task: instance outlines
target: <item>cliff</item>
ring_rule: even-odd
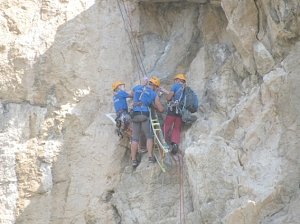
[[[300,63],[300,6],[298,0],[117,0],[79,0],[39,0],[5,0],[0,3],[0,161],[0,224],[20,223],[29,224],[171,223],[179,223],[180,189],[182,185],[184,196],[184,223],[269,224],[300,224],[300,166],[299,161],[300,117]],[[148,166],[145,155],[137,169],[132,172],[129,154],[129,141],[119,139],[115,132],[115,127],[105,114],[113,112],[111,84],[116,80],[125,80],[127,89],[138,83],[144,74],[160,76],[164,87],[168,88],[177,72],[187,73],[188,83],[198,94],[201,104],[197,121],[182,132],[183,171],[184,177],[181,185],[177,165],[172,160],[164,174],[157,165]]]

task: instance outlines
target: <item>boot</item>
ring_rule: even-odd
[[[177,144],[176,143],[172,143],[172,148],[171,146],[172,150],[171,149],[172,154],[174,154],[175,155],[178,151],[179,149]]]

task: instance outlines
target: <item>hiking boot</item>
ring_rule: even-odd
[[[157,160],[153,157],[149,157],[148,159],[149,163],[155,163],[156,161]]]
[[[171,153],[175,155],[178,151],[179,149],[178,150],[178,146],[175,142],[174,144],[173,142],[172,147]]]
[[[138,160],[132,160],[132,167],[135,168],[138,166]]]

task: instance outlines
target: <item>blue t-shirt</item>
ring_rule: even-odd
[[[133,109],[135,111],[145,111],[145,112],[149,111],[148,108],[155,100],[157,93],[153,90],[150,87],[141,85],[138,85],[133,88],[134,95],[133,96],[133,100],[134,104]]]
[[[182,83],[176,83],[171,86],[171,91],[175,93],[174,94],[171,100],[175,102],[176,100],[179,101],[184,98],[183,94],[184,86]],[[179,110],[178,110],[174,107],[168,107],[167,115],[168,114],[170,115],[181,116],[179,112]]]
[[[175,93],[174,94],[172,98],[172,101],[176,101],[176,100],[180,101],[182,99],[183,95],[183,93],[184,85],[180,83],[176,83],[171,86],[171,91]]]
[[[127,98],[129,97],[129,94],[123,90],[118,90],[114,96],[113,97],[114,102],[114,106],[116,113],[117,113],[123,110],[124,111],[128,111],[128,107],[126,99]]]

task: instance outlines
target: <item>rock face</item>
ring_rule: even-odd
[[[0,223],[62,224],[139,223],[229,223],[298,224],[300,219],[300,158],[299,154],[300,124],[300,89],[299,66],[300,50],[300,10],[298,1],[266,0],[245,1],[227,0],[210,1],[202,0],[175,0],[75,1],[63,0],[57,1],[5,0],[0,3],[0,139]],[[130,167],[129,143],[126,139],[120,140],[114,131],[114,124],[104,115],[113,111],[111,85],[114,80],[124,80],[128,89],[141,80],[143,75],[158,75],[162,80],[162,86],[169,87],[176,72],[185,72],[188,77],[188,84],[198,93],[201,103],[197,122],[183,130],[181,148],[184,154],[183,167],[184,178],[181,179],[175,161],[167,154],[167,172],[163,173],[157,164],[149,166],[146,154],[142,154],[142,162],[134,172]],[[184,215],[178,211],[183,206]]]

